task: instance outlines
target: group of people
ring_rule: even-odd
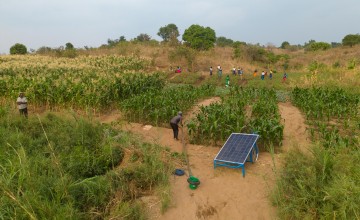
[[[232,69],[232,74],[234,75],[238,74],[241,78],[242,80],[243,78],[242,79],[243,74],[243,69],[239,67],[236,69],[234,66]],[[217,73],[219,78],[223,77],[222,76],[222,71],[223,71],[221,66],[219,64],[217,67]],[[210,76],[214,75],[213,74],[213,68],[211,65],[209,69]]]

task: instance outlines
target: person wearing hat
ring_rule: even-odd
[[[20,115],[24,115],[27,119],[28,116],[27,107],[27,98],[25,96],[24,92],[20,92],[16,102],[17,103],[20,114]]]
[[[178,128],[178,124],[181,123],[182,119],[182,113],[183,112],[179,111],[177,116],[173,117],[170,122],[171,127],[173,131],[174,137],[174,139],[178,140],[178,133],[179,129]]]

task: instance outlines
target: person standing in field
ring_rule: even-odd
[[[272,70],[270,70],[269,77],[270,80],[272,80],[273,74]]]
[[[287,74],[288,73],[284,72],[283,78],[283,82],[284,84],[287,78]]]
[[[179,111],[177,116],[173,117],[170,122],[171,127],[173,131],[174,138],[175,140],[179,140],[178,137],[178,133],[179,131],[178,126],[179,122],[181,125],[182,119],[182,113],[183,112]]]
[[[230,86],[230,77],[228,74],[226,77],[225,86],[228,87]]]
[[[17,103],[20,114],[21,115],[25,116],[26,118],[28,117],[27,104],[27,98],[25,96],[24,92],[20,92],[16,102]]]
[[[212,76],[213,70],[212,65],[209,70],[210,70],[210,76]]]
[[[257,75],[257,70],[255,70],[253,74],[254,79]]]
[[[232,72],[235,77],[236,75],[236,69],[237,68],[233,67]]]
[[[218,65],[218,78],[221,78],[222,76],[222,69],[220,65]]]
[[[264,80],[265,78],[265,73],[266,72],[262,71],[261,76],[261,80]]]
[[[238,75],[240,76],[240,80],[243,80],[243,69],[239,67],[238,70]]]

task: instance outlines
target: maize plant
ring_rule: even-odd
[[[335,149],[340,146],[356,148],[359,146],[358,136],[360,132],[356,121],[359,120],[360,95],[348,92],[341,88],[333,88],[314,87],[310,88],[294,88],[292,92],[292,102],[304,112],[308,121],[310,133],[314,140],[320,140],[323,146],[327,149]]]
[[[144,70],[148,65],[148,61],[143,59],[132,57],[105,56],[97,57],[81,57],[73,59],[59,58],[36,56],[7,56],[1,59],[0,66],[0,97],[15,99],[20,91],[24,91],[32,105],[40,105],[48,108],[59,107],[84,108],[102,109],[107,108],[125,99],[135,95],[149,91],[160,90],[164,87],[164,80],[158,73],[152,74],[144,74],[140,72],[134,72]]]
[[[162,90],[155,90],[125,99],[121,104],[121,108],[127,117],[129,121],[147,123],[154,125],[164,125],[168,126],[170,118],[176,115],[179,110],[185,112],[189,109],[201,98],[213,95],[215,90],[214,86],[204,85],[200,87],[196,87],[189,85],[182,85],[184,86],[168,87]]]

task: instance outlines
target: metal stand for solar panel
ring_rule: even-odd
[[[258,159],[259,150],[256,144],[257,138],[258,140],[259,135],[255,134],[236,133],[232,133],[227,140],[214,159],[214,170],[218,166],[223,166],[231,168],[242,168],[242,172],[243,178],[245,175],[245,163],[250,162],[252,163]],[[254,156],[256,157],[254,160]]]

